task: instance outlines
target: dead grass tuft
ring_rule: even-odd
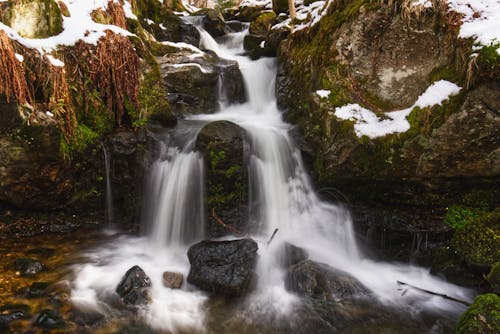
[[[28,88],[24,68],[21,63],[16,57],[14,48],[11,41],[5,33],[0,29],[0,73],[2,73],[2,77],[0,81],[0,94],[5,95],[7,102],[14,100],[20,104],[27,103],[31,103],[31,97]]]

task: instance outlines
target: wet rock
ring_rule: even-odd
[[[38,327],[40,327],[44,329],[53,329],[62,328],[66,326],[66,324],[64,320],[59,314],[54,311],[49,309],[45,309],[40,312],[37,317],[33,324],[33,326]]]
[[[232,32],[240,32],[244,30],[245,29],[245,25],[240,21],[236,20],[229,20],[231,21],[226,21],[226,24],[229,29],[231,29]]]
[[[302,248],[296,246],[287,242],[283,244],[283,247],[281,256],[282,258],[282,262],[284,267],[287,268],[300,262],[308,259],[309,257],[308,252]]]
[[[247,170],[245,162],[244,143],[245,133],[243,129],[234,123],[226,121],[217,121],[207,125],[199,132],[196,143],[196,148],[204,155],[206,179],[206,202],[208,223],[207,231],[209,236],[214,237],[235,233],[229,228],[225,228],[215,219],[214,214],[230,227],[242,232],[246,231],[246,216],[248,199]]]
[[[49,232],[53,233],[57,233],[64,234],[72,232],[78,229],[80,225],[75,223],[68,222],[64,222],[64,223],[57,224],[59,223],[51,224],[49,225],[48,230]]]
[[[30,308],[26,305],[4,305],[0,307],[0,329],[6,329],[10,323],[16,320],[25,318],[26,315]]]
[[[183,281],[183,275],[182,273],[172,272],[164,272],[162,278],[163,278],[162,282],[165,287],[173,289],[177,289],[181,288]]]
[[[326,300],[335,300],[349,298],[368,293],[368,291],[358,280],[346,272],[336,269],[325,264],[318,263],[310,260],[305,260],[289,268],[285,281],[285,287],[289,290],[294,292],[300,295],[315,299]]]
[[[179,52],[167,54],[158,59],[160,66],[162,78],[162,82],[168,92],[168,98],[174,113],[180,115],[187,113],[195,114],[206,113],[214,113],[218,108],[218,100],[219,96],[228,103],[239,103],[244,101],[246,97],[242,76],[236,61],[226,60],[219,58],[214,53],[210,53],[197,54],[197,57],[192,57],[192,52],[188,50],[183,50],[179,49]],[[225,88],[221,91],[219,87]]]
[[[54,305],[59,306],[67,305],[70,302],[71,290],[70,282],[67,280],[63,280],[50,285],[46,288],[45,293],[49,298],[50,302]]]
[[[244,50],[248,51],[248,55],[253,59],[257,59],[261,57],[272,57],[276,55],[276,49],[270,44],[266,41],[266,36],[261,36],[248,34],[244,38]]]
[[[99,323],[105,319],[105,316],[101,313],[91,309],[85,309],[73,308],[70,313],[70,320],[81,326],[93,326]]]
[[[203,241],[190,247],[188,251],[188,256],[191,266],[187,281],[203,290],[229,296],[239,296],[244,294],[249,290],[255,275],[254,271],[257,257],[257,253],[258,247],[256,242],[250,239],[241,239],[230,241]]]
[[[181,41],[195,46],[199,45],[200,41],[200,35],[198,30],[191,24],[186,23],[182,23],[180,27],[181,29]]]
[[[251,22],[249,29],[250,34],[261,36],[267,36],[270,30],[276,19],[276,14],[273,12],[264,12],[259,15],[256,19]]]
[[[49,282],[33,282],[29,288],[28,289],[27,293],[27,297],[32,298],[38,298],[43,296],[47,288],[50,284]]]
[[[143,269],[136,265],[129,269],[123,277],[116,289],[116,291],[121,298],[125,304],[135,305],[146,304],[150,302],[150,293],[151,281],[150,279],[143,270]]]
[[[34,259],[30,258],[21,258],[14,261],[14,269],[18,272],[20,276],[31,276],[35,275],[44,270],[44,265],[40,262]]]
[[[202,15],[203,17],[202,21],[203,27],[210,35],[214,37],[218,37],[223,36],[226,32],[226,26],[224,18],[220,12],[216,10],[212,9],[205,8],[195,13],[196,16]]]

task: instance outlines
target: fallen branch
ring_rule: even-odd
[[[273,233],[269,240],[267,241],[267,245],[269,245],[271,243],[275,236],[278,231],[278,228],[276,228]]]
[[[212,212],[212,216],[219,225],[230,231],[236,235],[240,237],[249,237],[249,236],[243,233],[234,227],[226,224],[216,215],[215,210],[213,207],[211,211]]]
[[[419,291],[429,294],[439,296],[445,299],[457,302],[467,306],[470,306],[471,304],[469,302],[459,299],[443,294],[435,292],[421,288],[417,287],[407,283],[399,281],[397,281],[397,284],[400,285],[404,285]]]

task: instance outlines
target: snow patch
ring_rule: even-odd
[[[20,62],[23,62],[24,60],[24,59],[23,55],[16,53],[15,54],[16,59]],[[0,0],[0,1],[1,3],[2,1]]]
[[[401,110],[390,112],[383,114],[388,118],[381,119],[372,111],[357,104],[349,104],[335,109],[335,116],[341,119],[355,121],[354,129],[357,136],[361,137],[365,135],[371,138],[381,137],[393,133],[399,133],[407,131],[410,127],[410,125],[406,118],[415,107],[423,108],[441,104],[451,96],[458,94],[461,88],[455,84],[445,80],[440,80],[430,85],[427,89],[417,100],[411,107]]]
[[[329,90],[317,90],[316,93],[320,98],[328,98],[331,93],[331,91]]]
[[[55,58],[51,55],[45,54],[46,58],[48,59],[51,64],[52,65],[56,67],[63,67],[66,65],[60,60]]]

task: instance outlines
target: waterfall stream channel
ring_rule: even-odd
[[[389,333],[448,333],[465,306],[443,298],[398,285],[398,281],[471,302],[473,292],[430,275],[428,269],[401,263],[388,263],[371,260],[357,244],[349,210],[343,206],[324,201],[315,192],[303,165],[300,152],[290,136],[292,126],[283,121],[275,97],[276,58],[252,60],[244,55],[243,40],[247,30],[225,36],[223,40],[217,41],[199,27],[201,37],[200,48],[214,52],[220,57],[238,62],[243,78],[248,101],[238,104],[229,104],[224,96],[224,80],[219,86],[219,111],[213,114],[189,115],[162,139],[159,157],[151,166],[146,180],[143,210],[141,217],[145,232],[143,236],[132,236],[113,231],[107,243],[85,252],[85,260],[74,267],[71,296],[73,303],[84,309],[97,311],[112,319],[124,319],[114,307],[115,289],[125,272],[134,265],[139,265],[152,280],[151,303],[139,309],[131,318],[145,326],[149,331],[140,329],[134,332],[183,333]],[[196,137],[203,125],[220,120],[230,121],[245,129],[251,206],[246,218],[253,227],[251,237],[259,242],[256,285],[248,295],[231,301],[212,296],[185,282],[180,290],[162,286],[162,273],[166,271],[180,272],[187,278],[190,268],[186,252],[191,245],[206,238],[204,227],[207,218],[204,209],[205,175],[203,157],[195,148]],[[280,264],[280,248],[285,241],[308,251],[310,259],[349,273],[368,289],[369,293],[358,301],[336,302],[332,316],[324,305],[323,313],[310,311],[315,307],[285,288],[285,271]],[[315,329],[315,324],[328,317],[331,327]],[[279,229],[272,242],[266,243],[275,229]],[[228,241],[237,237],[223,237]]]

